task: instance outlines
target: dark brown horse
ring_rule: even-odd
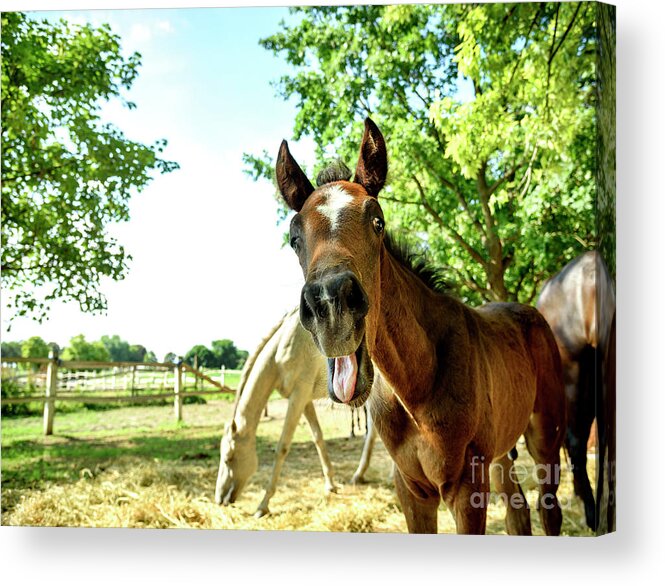
[[[530,534],[530,512],[507,455],[522,433],[538,466],[540,517],[547,534],[559,534],[562,518],[557,497],[560,449],[565,429],[565,401],[559,353],[548,324],[535,308],[513,303],[496,303],[474,310],[439,290],[431,271],[409,260],[409,255],[385,233],[383,212],[377,198],[388,173],[385,141],[376,125],[367,118],[353,183],[344,179],[313,187],[291,155],[285,140],[280,148],[275,171],[279,188],[287,204],[297,212],[290,225],[290,243],[297,254],[306,280],[301,296],[300,317],[321,352],[328,357],[328,390],[332,400],[357,407],[369,400],[371,418],[396,465],[395,484],[410,532],[433,533],[437,531],[437,508],[442,498],[454,514],[458,533],[485,533],[491,462],[494,484],[507,501],[507,528],[510,533]]]
[[[598,252],[590,251],[579,256],[546,282],[542,289],[536,305],[550,325],[558,344],[563,364],[567,409],[567,430],[565,444],[572,464],[575,492],[584,501],[586,521],[591,529],[596,530],[598,525],[598,512],[587,471],[587,443],[594,418],[597,417],[598,431],[597,449],[599,456],[597,470],[597,494],[602,493],[605,448],[613,446],[613,413],[605,414],[605,406],[612,408],[614,399],[605,395],[615,391],[607,386],[608,378],[613,376],[614,350],[610,342],[613,317],[615,313],[615,297],[613,285],[606,266]]]

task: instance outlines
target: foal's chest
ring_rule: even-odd
[[[431,494],[438,494],[441,486],[458,476],[457,466],[450,464],[462,460],[468,441],[468,433],[454,434],[454,422],[446,420],[445,415],[439,422],[429,421],[421,414],[411,413],[387,384],[383,380],[380,385],[381,391],[373,393],[370,406],[372,418],[386,448],[404,476],[409,480]]]

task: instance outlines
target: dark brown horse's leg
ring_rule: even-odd
[[[514,464],[506,454],[491,465],[491,478],[495,489],[504,501],[506,506],[506,530],[509,535],[531,535],[530,509],[520,486],[515,480],[518,476],[514,471]]]
[[[590,347],[583,352],[578,364],[570,364],[566,369],[566,390],[568,421],[565,444],[570,458],[573,472],[574,490],[584,503],[586,523],[594,531],[597,525],[595,501],[587,470],[587,446],[591,428],[595,414],[596,400],[594,394],[595,386],[593,380],[595,369],[595,350]]]
[[[394,481],[398,498],[405,516],[409,533],[437,533],[437,511],[440,499],[438,497],[434,498],[420,498],[413,494],[406,485],[398,468],[394,466]]]
[[[549,414],[539,413],[533,413],[529,425],[525,433],[527,448],[536,463],[534,471],[539,487],[539,497],[537,505],[542,525],[547,535],[559,535],[562,523],[562,511],[556,495],[560,478],[560,449],[563,424],[564,418],[558,421]]]

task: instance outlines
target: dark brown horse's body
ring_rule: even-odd
[[[615,307],[615,297],[613,285],[605,264],[597,251],[590,251],[579,256],[546,282],[536,304],[549,323],[557,341],[561,356],[566,389],[567,419],[568,423],[565,444],[572,463],[575,493],[584,501],[587,525],[594,530],[598,527],[598,511],[587,472],[587,443],[594,418],[598,416],[598,431],[597,450],[599,455],[597,474],[597,493],[602,494],[603,473],[607,447],[613,447],[613,412],[605,413],[605,407],[612,408],[615,400],[606,393],[614,393],[613,381],[615,362],[611,332]],[[610,486],[612,499],[614,487]],[[610,517],[614,513],[610,506]],[[613,468],[613,460],[608,464]]]
[[[297,213],[291,224],[291,244],[298,255],[306,281],[301,298],[300,319],[328,361],[330,398],[357,407],[369,399],[371,414],[379,433],[396,464],[395,484],[410,532],[437,532],[437,508],[442,498],[454,514],[458,533],[484,533],[491,473],[497,489],[507,500],[507,528],[510,533],[530,534],[530,513],[507,454],[522,433],[538,466],[541,518],[546,534],[559,534],[562,514],[557,498],[560,449],[565,428],[565,404],[559,352],[547,322],[533,307],[499,302],[474,310],[435,288],[425,272],[411,264],[385,234],[383,214],[377,199],[386,177],[387,159],[384,140],[374,123],[367,120],[354,181],[339,180],[314,189],[282,143],[277,163],[277,180],[284,199]]]

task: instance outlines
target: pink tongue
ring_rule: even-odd
[[[357,369],[357,361],[355,353],[348,356],[334,358],[333,390],[335,394],[340,401],[347,403],[352,399],[356,387]]]

